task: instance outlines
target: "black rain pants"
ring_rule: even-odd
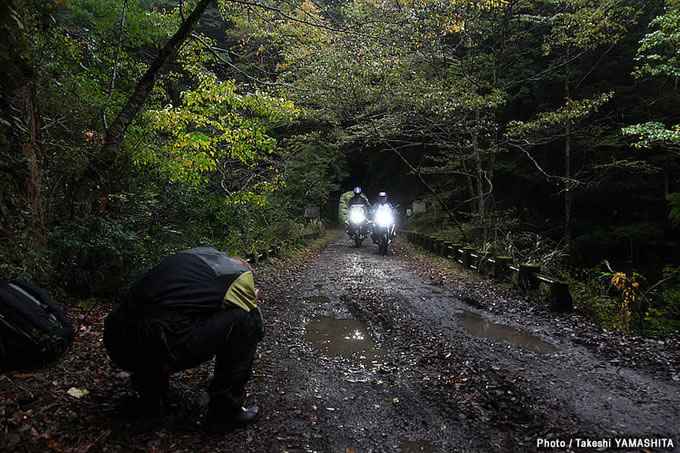
[[[196,367],[216,357],[214,375],[208,389],[210,397],[208,412],[211,416],[229,416],[239,411],[245,397],[245,386],[251,374],[257,344],[263,333],[262,319],[258,310],[246,311],[240,308],[226,308],[205,316],[191,316],[170,311],[161,311],[140,316],[129,316],[122,310],[113,311],[105,321],[104,343],[109,355],[116,365],[131,372],[133,384],[140,392],[142,396],[151,399],[160,398],[167,391],[169,375],[175,372]]]

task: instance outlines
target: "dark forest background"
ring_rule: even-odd
[[[568,280],[577,305],[607,328],[667,335],[677,333],[680,317],[680,117],[678,83],[680,72],[680,4],[676,1],[510,0],[506,1],[356,0],[319,1],[9,0],[0,6],[2,77],[0,81],[0,269],[3,279],[26,278],[45,286],[63,303],[121,296],[132,281],[168,253],[202,244],[243,256],[287,238],[292,245],[336,218],[341,193],[360,185],[372,201],[383,190],[402,212],[401,228],[424,231],[492,253],[542,265],[549,274]],[[305,219],[306,206],[321,206],[325,219]],[[415,199],[425,202],[426,212],[406,216]]]

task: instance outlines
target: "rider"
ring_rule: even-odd
[[[371,209],[371,204],[365,194],[363,193],[361,188],[357,186],[353,190],[354,193],[352,197],[348,199],[346,207],[347,207],[348,211],[352,205],[364,205],[365,216],[369,214]],[[346,229],[346,233],[350,234],[349,233],[349,223],[347,223]]]
[[[377,201],[373,208],[373,211],[378,211],[376,210],[380,208],[380,206],[387,206],[389,209],[394,210],[394,208],[392,204],[387,201],[387,193],[385,192],[379,192]]]
[[[371,213],[371,218],[375,219],[375,215],[378,210],[382,208],[387,207],[394,214],[394,208],[392,204],[387,201],[387,192],[379,192],[377,202],[373,206]],[[371,234],[374,243],[378,244],[378,239],[376,230],[375,228]]]
[[[357,186],[353,189],[354,195],[349,199],[347,203],[347,207],[348,207],[354,204],[363,204],[368,212],[371,208],[371,204],[365,194],[363,193],[361,188]]]

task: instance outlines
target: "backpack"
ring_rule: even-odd
[[[41,289],[30,282],[20,280],[0,283],[0,370],[13,370],[39,367],[57,359],[63,355],[72,343],[75,333],[70,321],[52,298]]]

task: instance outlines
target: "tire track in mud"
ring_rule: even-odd
[[[667,420],[680,420],[678,384],[661,381],[631,370],[613,368],[563,337],[548,332],[548,327],[535,324],[531,329],[557,347],[557,352],[544,354],[512,346],[498,340],[477,337],[461,327],[456,320],[462,311],[471,311],[498,322],[513,323],[465,304],[457,288],[431,283],[411,270],[410,248],[398,240],[386,258],[378,255],[377,246],[366,244],[357,249],[341,235],[302,265],[298,275],[285,293],[271,294],[262,302],[269,331],[255,364],[250,397],[261,406],[263,415],[254,433],[237,435],[257,451],[399,451],[535,451],[537,439],[588,438],[635,436],[678,438],[678,426],[669,426]],[[308,331],[319,319],[356,319],[364,324],[382,354],[374,359],[331,355],[309,338]]]
[[[305,326],[315,319],[356,319],[365,322],[364,309],[353,298],[355,294],[363,295],[372,294],[379,288],[384,288],[394,270],[394,252],[386,257],[378,256],[376,246],[365,245],[358,250],[341,237],[330,243],[308,267],[299,284],[287,297],[287,308],[266,314],[268,321],[272,315],[278,318],[275,325],[295,324],[288,332],[289,352],[297,371],[291,372],[292,366],[284,367],[286,375],[273,392],[280,396],[289,395],[300,407],[300,419],[308,421],[306,426],[287,431],[280,406],[288,406],[278,399],[269,420],[281,425],[285,433],[279,433],[279,438],[285,438],[289,448],[313,451],[450,451],[478,451],[484,448],[457,410],[433,403],[428,388],[432,387],[427,373],[418,374],[418,355],[407,348],[393,348],[389,332],[380,326],[366,323],[382,354],[372,362],[355,358],[329,356],[305,339]],[[295,431],[312,433],[303,440]]]

